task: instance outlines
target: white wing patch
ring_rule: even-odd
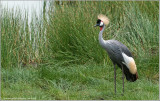
[[[124,64],[125,64],[131,73],[134,74],[138,71],[137,70],[135,62],[133,58],[128,56],[124,53],[122,53],[122,55],[124,59],[123,65]]]

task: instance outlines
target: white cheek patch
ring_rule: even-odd
[[[131,73],[134,74],[138,71],[137,70],[135,62],[133,58],[128,56],[124,53],[122,53],[122,55],[124,59],[123,65],[124,64],[125,64]]]
[[[104,24],[101,20],[100,25],[101,26],[105,25]]]

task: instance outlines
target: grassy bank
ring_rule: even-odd
[[[29,26],[27,17],[22,18],[21,11],[19,11],[14,15],[13,11],[2,10],[1,20],[1,54],[2,52],[1,61],[2,68],[1,75],[1,79],[2,83],[1,88],[2,99],[16,98],[17,99],[32,99],[59,100],[57,99],[66,100],[96,100],[100,99],[111,100],[159,100],[159,90],[159,42],[158,15],[159,8],[158,1],[143,1],[137,2],[129,1],[125,2],[107,1],[99,2],[95,1],[81,2],[83,1],[68,2],[64,1],[61,6],[56,2],[53,8],[53,2],[49,7],[48,18],[47,20],[44,14],[42,19],[38,20],[36,16],[32,18],[32,22]],[[121,79],[122,73],[117,66],[117,95],[114,95],[114,76],[113,66],[104,49],[99,45],[98,38],[99,29],[92,27],[96,24],[97,16],[100,13],[107,15],[111,21],[104,33],[104,39],[115,39],[120,41],[128,47],[132,53],[138,69],[139,78],[136,82],[132,83],[125,80],[125,92],[124,96],[121,96],[122,90],[122,81]]]
[[[156,74],[157,70],[150,71],[150,73],[146,70],[139,69],[139,77],[140,77],[136,82],[132,83],[129,82],[125,80],[125,91],[124,96],[120,95],[122,94],[122,78],[121,80],[122,73],[119,68],[118,70],[117,68],[117,93],[115,96],[114,91],[114,81],[113,83],[114,78],[114,74],[113,67],[109,65],[98,65],[94,64],[78,65],[63,66],[59,64],[56,61],[56,64],[52,65],[42,65],[37,69],[32,67],[28,68],[17,68],[9,70],[3,69],[2,70],[2,99],[7,98],[15,98],[19,99],[21,98],[28,99],[32,99],[59,100],[98,100],[102,99],[111,100],[146,100],[150,99],[154,100],[158,100],[159,92],[158,88],[159,88],[158,74]],[[149,68],[151,66],[144,65],[147,63],[142,63],[145,67]],[[153,66],[156,68],[158,65]],[[139,64],[138,67],[142,67]]]

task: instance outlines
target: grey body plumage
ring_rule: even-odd
[[[106,50],[113,63],[120,64],[125,61],[123,59],[122,52],[123,52],[129,56],[130,57],[132,57],[132,55],[128,48],[123,44],[120,42],[116,40],[104,40],[103,37],[103,32],[105,28],[105,24],[103,28],[99,33],[99,42],[102,47]]]

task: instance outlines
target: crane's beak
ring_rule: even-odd
[[[100,26],[98,25],[100,24],[96,24],[96,25],[93,26],[95,27]]]

